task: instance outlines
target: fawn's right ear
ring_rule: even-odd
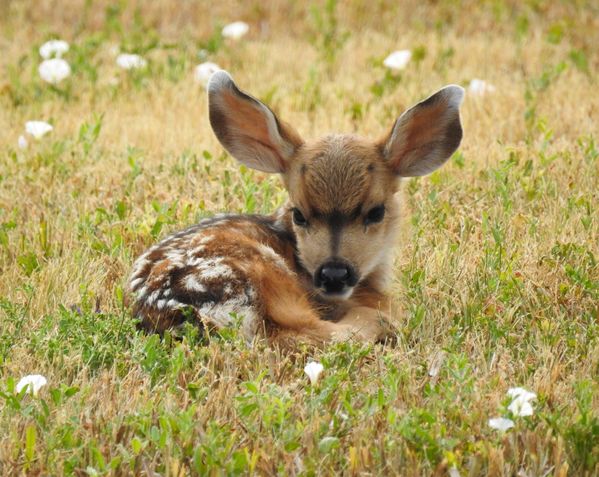
[[[209,116],[212,129],[223,146],[231,155],[244,164],[251,168],[270,173],[283,173],[287,169],[288,161],[303,142],[299,135],[288,125],[278,120],[274,113],[265,105],[256,99],[239,90],[230,76],[226,71],[220,70],[212,75],[208,85],[209,105]]]

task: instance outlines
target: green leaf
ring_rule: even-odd
[[[339,438],[331,436],[322,438],[318,445],[319,451],[322,453],[328,453],[340,446]]]
[[[26,427],[25,446],[25,457],[28,464],[32,462],[35,452],[36,434],[36,430],[35,425],[31,424]]]

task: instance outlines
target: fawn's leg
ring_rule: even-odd
[[[348,311],[344,316],[337,324],[349,327],[355,334],[351,337],[357,341],[374,342],[384,340],[386,336],[390,335],[392,331],[387,314],[378,309],[366,306],[356,306]]]
[[[309,301],[304,290],[299,283],[297,277],[293,274],[274,269],[264,269],[261,264],[256,264],[257,271],[261,272],[260,287],[260,294],[263,310],[266,320],[266,331],[270,341],[281,344],[297,342],[305,342],[315,344],[321,344],[333,340],[342,340],[353,335],[356,331],[350,325],[321,320],[317,312]]]
[[[354,304],[337,323],[349,326],[356,331],[355,340],[372,343],[381,341],[392,337],[394,329],[391,325],[391,303],[388,297],[383,293],[366,283],[364,286],[358,288],[350,300]]]

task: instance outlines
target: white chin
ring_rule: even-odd
[[[355,287],[349,287],[341,293],[330,294],[325,291],[322,289],[319,290],[321,296],[326,299],[329,300],[340,300],[340,301],[349,299],[353,293]]]

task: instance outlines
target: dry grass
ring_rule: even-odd
[[[327,2],[191,1],[6,1],[0,2],[0,152],[0,475],[121,475],[252,474],[445,475],[454,468],[462,475],[599,475],[599,218],[599,149],[597,145],[599,10],[595,2],[506,1],[342,2],[327,13]],[[204,92],[192,79],[201,48],[209,49],[208,58],[232,72],[239,84],[268,102],[306,137],[337,130],[379,136],[405,107],[451,81],[465,85],[474,77],[490,81],[498,90],[479,99],[469,94],[463,108],[465,136],[460,152],[438,174],[404,184],[406,216],[397,262],[398,346],[371,349],[339,344],[321,352],[282,356],[262,346],[249,348],[232,332],[205,342],[190,329],[181,343],[138,334],[121,303],[122,288],[133,258],[158,237],[216,211],[271,211],[285,199],[277,179],[240,169],[222,151],[208,125]],[[70,41],[73,76],[56,89],[42,83],[37,74],[39,44],[55,35]],[[515,419],[516,427],[503,435],[487,426],[488,417],[507,416],[505,390],[518,384],[538,393],[534,416]],[[389,52],[402,48],[419,49],[424,56],[398,75],[388,74],[380,62]],[[27,119],[51,120],[55,131],[22,151],[15,145]],[[128,73],[116,69],[112,46],[140,52],[150,61],[147,71]],[[22,375],[38,372],[50,381],[38,398],[14,394],[14,384]],[[251,23],[251,33],[239,43],[219,41],[219,26],[239,18]],[[311,389],[301,369],[309,356],[321,360],[327,367],[321,384]],[[99,136],[80,134],[82,124],[102,124]]]

